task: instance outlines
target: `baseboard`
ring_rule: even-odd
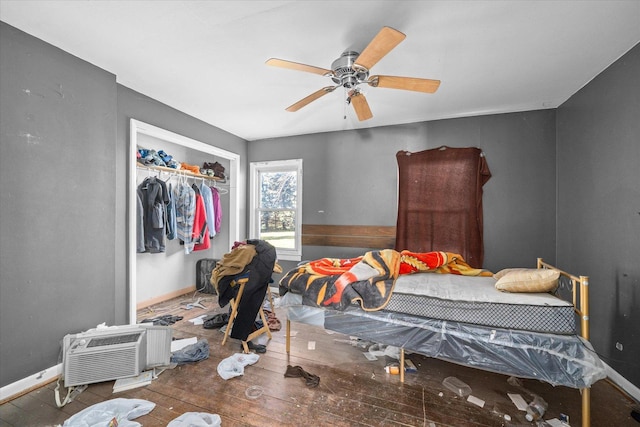
[[[608,365],[603,362],[607,375],[608,379],[630,397],[634,399],[635,401],[640,402],[640,389],[626,379],[620,374]]]
[[[188,287],[176,290],[167,294],[161,295],[147,300],[142,302],[137,302],[136,309],[138,310],[152,306],[172,299],[183,295],[189,293],[197,291],[195,285],[193,285]]]
[[[0,404],[7,402],[56,380],[62,374],[62,364],[59,364],[0,388]],[[195,285],[180,289],[164,295],[159,296],[137,304],[137,309],[145,308],[180,296],[189,293],[197,291]]]
[[[12,400],[33,390],[41,387],[57,379],[62,374],[62,363],[49,368],[0,388],[0,404],[3,404],[8,401]]]

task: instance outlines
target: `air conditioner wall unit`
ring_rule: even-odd
[[[125,326],[94,329],[78,334],[65,336],[63,342],[63,375],[66,387],[88,384],[136,376],[146,369],[163,365],[168,365],[170,357],[171,329],[167,327],[143,327],[139,325]]]
[[[168,366],[170,363],[171,352],[172,332],[171,327],[165,326],[158,326],[144,323],[137,325],[145,330],[146,330],[146,341],[147,345],[146,350],[146,363],[145,370],[148,369],[160,366]]]

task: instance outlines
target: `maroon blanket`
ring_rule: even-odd
[[[460,254],[471,267],[481,268],[483,263],[483,229],[482,186],[492,177],[481,150],[477,148],[460,148],[441,147],[414,153],[401,151],[396,154],[399,171],[399,194],[396,239],[396,251],[408,250],[414,252],[446,251]]]

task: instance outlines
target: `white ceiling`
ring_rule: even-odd
[[[438,119],[549,108],[555,108],[640,41],[640,1],[540,1],[307,1],[56,1],[28,1],[0,0],[0,19],[116,75],[119,83],[247,140],[417,122]],[[406,34],[407,38],[372,68],[372,74],[408,76],[442,80],[440,88],[435,94],[363,86],[374,118],[359,123],[351,107],[346,105],[344,91],[340,88],[292,114],[284,108],[332,82],[328,77],[264,65],[267,58],[276,57],[328,69],[346,48],[361,51],[383,26],[390,26]]]

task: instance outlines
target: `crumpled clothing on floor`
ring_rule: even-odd
[[[264,313],[267,320],[268,326],[270,331],[274,332],[282,330],[281,329],[281,323],[274,312],[270,311],[271,310],[263,309]]]
[[[318,386],[320,381],[320,377],[316,375],[307,372],[299,366],[294,366],[288,365],[286,371],[284,375],[287,378],[300,377],[304,378],[305,382],[307,386],[312,388]]]
[[[170,361],[171,363],[182,364],[199,361],[205,359],[209,358],[209,347],[207,339],[202,339],[195,343],[196,344],[191,344],[179,350],[174,351],[171,356]]]
[[[86,408],[72,416],[64,422],[63,427],[91,427],[101,425],[106,426],[115,418],[119,427],[141,427],[140,423],[131,420],[147,414],[155,408],[156,404],[147,400],[137,399],[116,398],[95,404]]]
[[[227,380],[231,378],[243,375],[245,366],[255,364],[259,359],[259,355],[252,353],[245,354],[243,353],[237,353],[225,359],[224,359],[218,364],[217,369],[218,374],[224,379]]]
[[[183,319],[183,317],[181,316],[164,315],[154,318],[149,319],[145,319],[140,323],[153,323],[153,325],[168,326],[177,322]]]

